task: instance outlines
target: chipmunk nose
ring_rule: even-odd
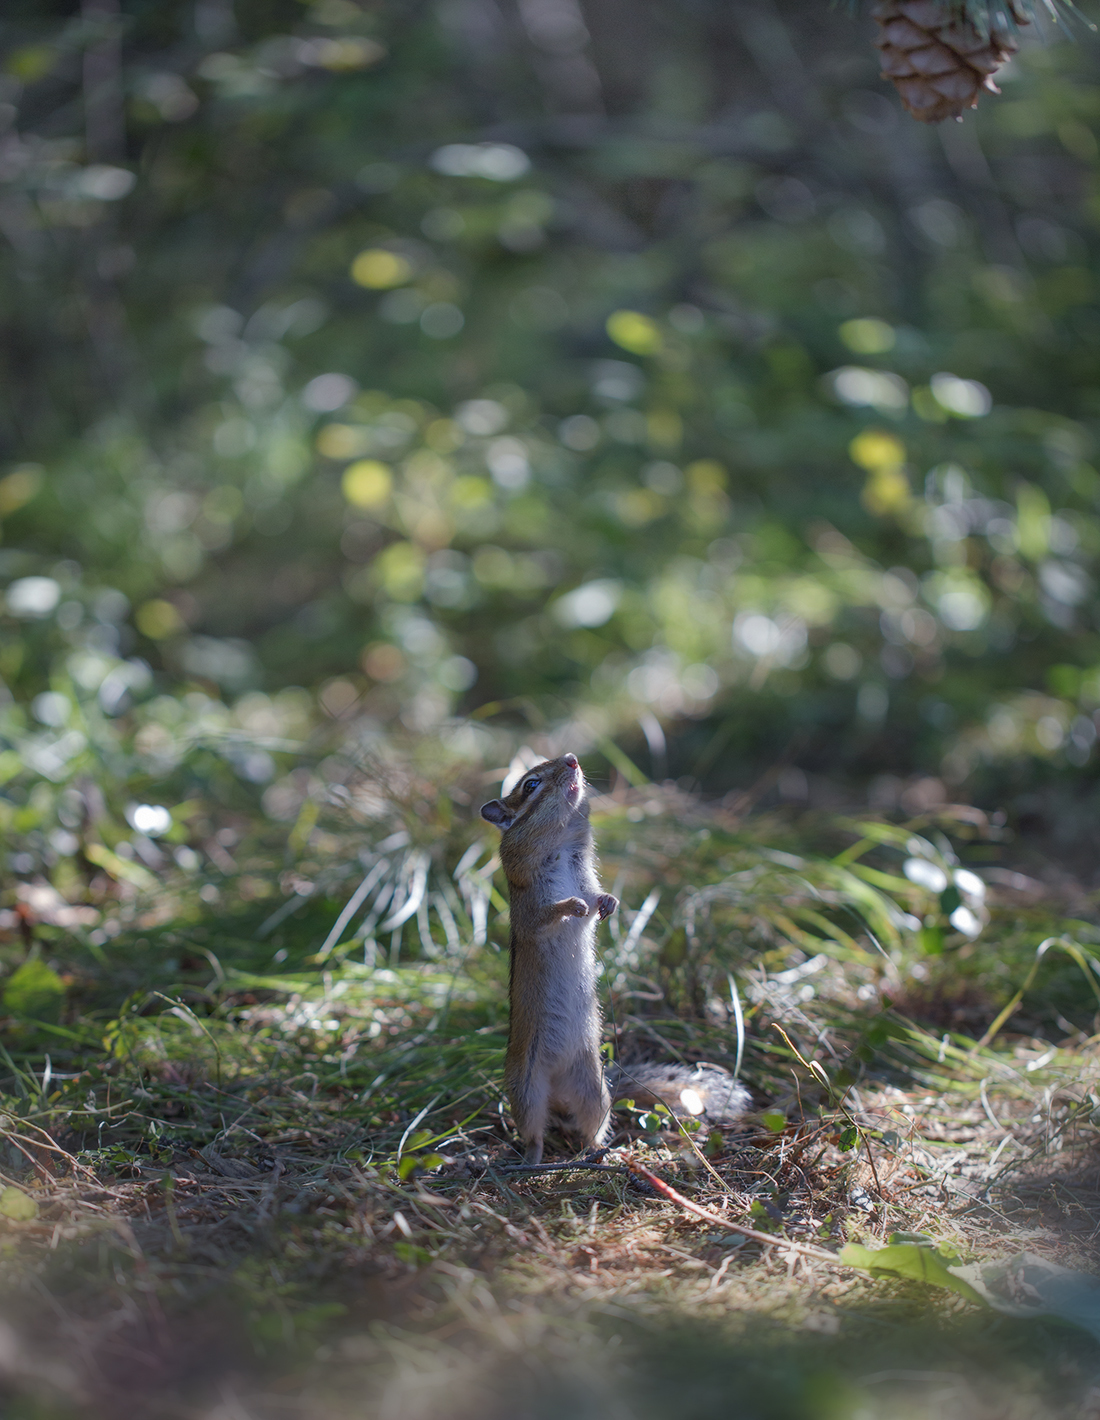
[[[563,756],[564,762],[572,768],[576,768],[578,765],[578,759],[573,753],[568,753]]]

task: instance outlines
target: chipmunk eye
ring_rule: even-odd
[[[522,793],[525,798],[531,793],[538,787],[541,781],[538,777],[534,777],[527,778],[522,787]]]

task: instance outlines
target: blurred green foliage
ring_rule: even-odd
[[[366,733],[462,733],[460,716],[502,725],[560,726],[581,753],[616,737],[647,772],[689,774],[717,790],[786,749],[804,766],[878,777],[878,803],[891,807],[907,774],[929,773],[964,795],[1028,762],[1089,772],[1100,696],[1095,580],[1100,541],[1096,468],[1100,89],[1095,39],[1028,45],[975,117],[934,130],[910,122],[878,75],[869,22],[818,4],[653,6],[627,16],[616,0],[457,0],[423,5],[85,0],[83,8],[12,1],[0,22],[0,226],[6,251],[0,281],[0,544],[3,828],[55,863],[105,791],[111,804],[98,866],[141,877],[123,810],[147,795],[180,803],[201,790],[243,807],[283,769],[319,715]],[[137,830],[149,867],[160,851]]]

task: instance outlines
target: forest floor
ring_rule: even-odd
[[[380,800],[354,781],[335,811],[302,810],[289,836],[211,819],[209,872],[147,880],[117,864],[65,901],[41,888],[4,915],[8,967],[0,1160],[0,1395],[12,1420],[163,1416],[189,1420],[604,1416],[857,1420],[891,1417],[1096,1417],[1100,1407],[1100,1189],[1100,1036],[1096,1036],[1095,902],[1057,867],[1018,869],[1023,850],[975,810],[947,806],[904,826],[829,817],[736,816],[736,805],[703,806],[672,789],[622,788],[594,806],[605,879],[625,904],[605,943],[610,1037],[623,1058],[707,1059],[742,1071],[757,1109],[723,1133],[624,1106],[609,1153],[585,1165],[522,1173],[498,1078],[506,1029],[506,918],[490,840],[460,808],[478,786],[438,791],[391,774]],[[690,1207],[660,1192],[628,1163],[669,1184]],[[340,911],[358,885],[365,924]],[[973,908],[967,933],[950,921],[964,897]],[[893,1247],[873,1272],[864,1250]]]

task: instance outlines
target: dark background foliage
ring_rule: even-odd
[[[910,120],[878,73],[869,18],[801,2],[624,5],[620,0],[454,0],[438,4],[84,3],[10,4],[3,19],[1,488],[6,614],[0,627],[0,671],[11,691],[9,754],[54,754],[54,792],[97,739],[80,715],[154,780],[181,757],[205,714],[245,735],[291,736],[315,691],[326,714],[377,730],[434,731],[473,711],[487,724],[562,724],[582,750],[616,740],[648,773],[686,775],[719,792],[784,755],[786,792],[801,796],[807,771],[870,781],[887,808],[909,775],[925,774],[954,796],[1090,774],[1100,689],[1094,566],[1100,542],[1096,469],[1097,47],[1085,28],[1072,43],[1049,22],[1004,74],[1004,94],[961,123],[926,128]],[[263,785],[278,767],[267,751],[235,769]]]

